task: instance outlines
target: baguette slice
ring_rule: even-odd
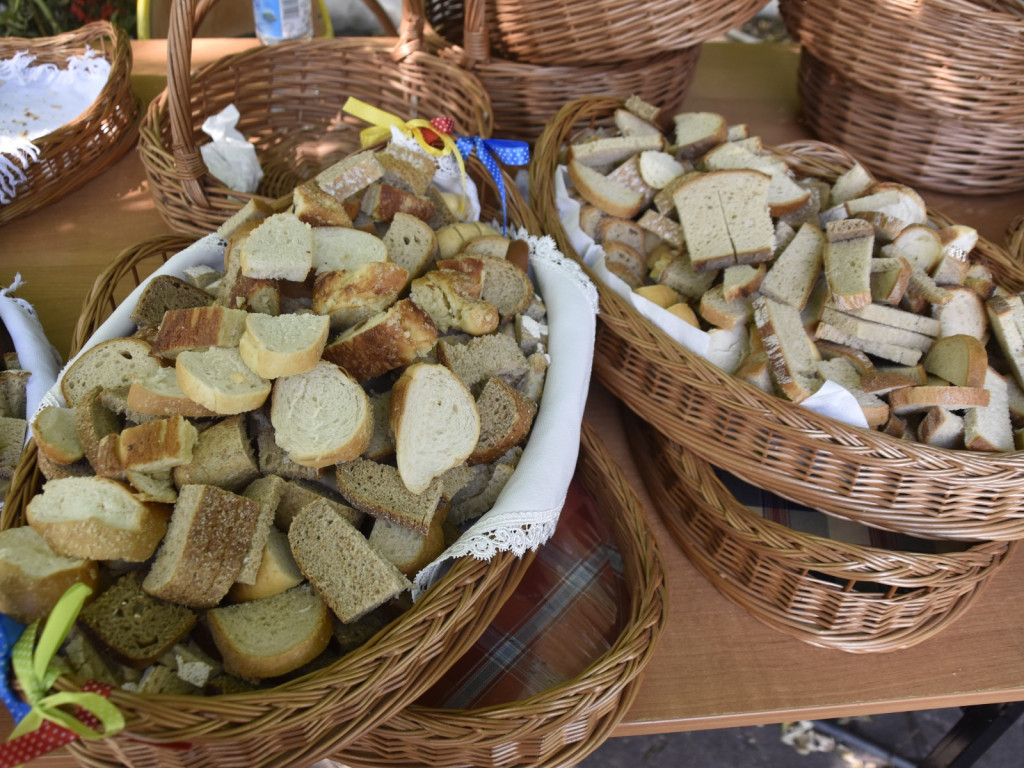
[[[313,369],[319,360],[328,337],[330,321],[328,317],[314,314],[289,314],[274,316],[251,313],[246,318],[245,331],[239,342],[239,352],[242,359],[256,375],[264,379],[274,379],[306,372]]]
[[[251,231],[241,246],[240,256],[241,272],[246,278],[277,280],[304,281],[312,267],[313,238],[311,226],[290,212],[274,214],[263,221]]]
[[[332,635],[330,612],[318,593],[308,585],[301,585],[270,597],[212,609],[206,615],[212,638],[223,659],[225,671],[248,680],[257,680],[286,674],[313,660],[325,650]]]
[[[955,385],[965,387],[984,387],[988,371],[988,354],[982,342],[972,336],[962,334],[943,337],[935,341],[922,359],[922,364],[926,371]]]
[[[257,375],[243,360],[237,348],[213,347],[204,351],[184,351],[177,357],[176,366],[178,383],[183,392],[192,400],[219,414],[230,415],[257,409],[265,402],[271,391],[271,382]]]
[[[213,411],[197,403],[186,396],[179,386],[175,367],[160,368],[142,379],[133,380],[129,386],[127,397],[127,407],[136,413],[163,416],[179,415],[190,418],[208,418],[216,415]]]
[[[160,362],[150,354],[151,344],[135,337],[111,339],[97,344],[84,352],[70,365],[61,379],[61,391],[68,405],[74,407],[83,396],[94,388],[111,389],[129,385],[132,380],[145,377],[160,367]]]
[[[32,434],[39,452],[58,464],[72,464],[84,458],[84,449],[77,433],[74,409],[57,406],[47,406],[39,411],[32,424]]]
[[[279,379],[275,382],[270,414],[277,444],[286,450],[291,460],[303,466],[324,467],[356,458],[366,450],[372,434],[373,419],[368,396],[358,382],[341,368],[329,362],[321,361],[311,371]]]

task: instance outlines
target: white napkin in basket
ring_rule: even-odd
[[[60,369],[61,356],[49,341],[41,325],[35,310],[29,302],[13,295],[23,284],[19,273],[10,286],[0,290],[0,319],[11,337],[22,369],[30,372],[27,391],[26,417],[31,421],[44,397],[54,384]]]
[[[570,197],[567,190],[568,173],[565,166],[561,165],[556,168],[556,201],[561,223],[575,250],[602,281],[625,301],[667,334],[690,351],[709,360],[710,337],[708,333],[695,328],[658,305],[638,295],[620,278],[605,267],[604,249],[580,228],[579,219],[580,203]],[[810,397],[802,401],[800,405],[818,413],[857,427],[868,427],[863,411],[852,394],[834,381],[826,380],[823,386]]]

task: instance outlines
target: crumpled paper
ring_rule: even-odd
[[[230,104],[219,113],[208,117],[202,125],[202,129],[213,141],[200,146],[201,156],[209,171],[231,189],[246,193],[255,193],[264,174],[254,147],[236,127],[241,114],[234,104]]]

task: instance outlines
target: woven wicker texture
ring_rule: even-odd
[[[801,504],[876,527],[922,537],[964,540],[1013,539],[1024,537],[1024,452],[986,453],[941,449],[898,439],[878,431],[851,427],[764,392],[730,375],[675,342],[594,278],[601,301],[593,372],[626,405],[669,438],[700,454],[702,458],[754,485]],[[564,143],[579,129],[608,117],[619,101],[591,96],[565,105],[539,139],[530,171],[531,203],[565,254],[578,258],[557,216],[553,175]],[[797,173],[832,181],[854,161],[846,152],[818,142],[802,142],[776,148]],[[1024,289],[1024,268],[1004,250],[982,238],[972,256],[990,267],[1002,286],[1015,292]],[[951,222],[934,210],[930,215],[939,224]]]
[[[0,59],[9,58],[19,51],[26,51],[35,57],[35,64],[52,64],[64,68],[69,57],[82,54],[88,48],[94,48],[109,60],[111,67],[109,79],[92,105],[76,119],[33,142],[39,150],[39,157],[24,169],[27,180],[19,185],[13,201],[0,207],[0,225],[37,210],[65,196],[113,165],[135,142],[138,135],[139,104],[131,88],[132,55],[128,35],[110,22],[93,22],[71,32],[51,37],[25,39],[21,38],[0,38]]]
[[[790,34],[818,59],[869,90],[934,116],[977,121],[993,120],[1004,123],[1024,118],[1024,19],[1016,0],[818,0],[779,0],[779,10]]]
[[[76,743],[68,748],[82,765],[102,766],[221,768],[228,766],[306,766],[350,744],[356,737],[397,713],[435,683],[451,663],[470,647],[511,593],[535,555],[531,552],[521,559],[503,551],[489,562],[467,557],[456,561],[449,572],[406,612],[361,647],[321,670],[273,688],[250,693],[207,697],[141,695],[119,690],[110,697],[128,721],[125,730],[112,739]],[[72,353],[91,336],[122,298],[191,239],[178,236],[161,236],[125,250],[97,279],[86,300],[74,336]],[[23,524],[25,506],[41,485],[34,443],[30,441],[14,474],[0,518],[2,528]],[[509,221],[538,233],[540,226],[510,180],[506,178]],[[468,166],[482,192],[484,217],[496,216],[496,191],[480,163],[474,159]],[[74,689],[74,682],[63,678],[57,684],[61,690]]]
[[[611,648],[574,678],[523,700],[476,710],[451,710],[412,705],[332,758],[355,768],[376,768],[381,765],[414,767],[473,766],[477,768],[527,766],[573,766],[598,747],[624,716],[639,687],[642,674],[664,626],[666,597],[663,566],[656,541],[643,517],[642,504],[593,429],[584,421],[577,473],[596,498],[621,556],[631,600],[621,634]]]
[[[886,93],[879,93],[826,64],[804,48],[801,52],[798,83],[802,115],[807,125],[819,139],[842,146],[854,154],[878,176],[902,181],[918,187],[959,194],[991,194],[1024,190],[1024,132],[1021,127],[1024,116],[1013,118],[944,118],[922,110]]]
[[[553,66],[578,65],[600,65],[646,58],[695,46],[740,26],[755,15],[764,3],[760,0],[719,1],[713,0],[658,0],[642,4],[612,0],[484,0],[488,22],[487,36],[489,49],[498,57],[524,63]],[[466,17],[473,0],[425,0],[426,18],[438,32],[454,45],[469,45],[463,33]]]
[[[497,137],[532,142],[538,139],[547,123],[560,107],[568,101],[587,94],[604,94],[624,100],[634,93],[651,103],[663,104],[670,109],[680,106],[694,78],[701,50],[700,44],[635,60],[621,62],[604,58],[601,63],[579,66],[562,64],[552,66],[514,61],[491,55],[488,33],[493,20],[484,0],[466,0],[462,46],[451,45],[435,35],[428,36],[429,44],[444,58],[453,60],[474,72],[489,93],[494,112],[494,132]]]
[[[858,653],[890,651],[909,647],[933,636],[963,614],[1018,544],[1014,542],[987,542],[942,554],[925,554],[849,544],[795,530],[756,515],[734,497],[710,465],[633,417],[626,428],[632,445],[654,459],[640,464],[649,493],[673,537],[689,558],[724,595],[767,624],[814,645]]]
[[[242,115],[236,128],[254,144],[265,175],[256,196],[271,199],[288,194],[294,186],[359,147],[359,131],[365,124],[340,112],[349,95],[405,118],[451,116],[459,133],[491,136],[491,108],[485,89],[474,76],[458,66],[421,50],[423,17],[414,0],[403,2],[402,33],[398,39],[345,37],[258,47],[212,62],[190,75],[189,68],[194,19],[217,0],[203,0],[197,10],[194,0],[174,0],[168,43],[168,88],[152,102],[142,122],[139,146],[149,185],[159,212],[174,231],[199,236],[212,231],[253,196],[232,191],[208,173],[197,147],[203,142],[201,124],[232,102]]]

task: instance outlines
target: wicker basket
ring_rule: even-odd
[[[710,0],[690,0],[683,2],[660,0],[643,4],[609,0],[572,0],[565,2],[546,0],[484,0],[486,15],[489,21],[486,46],[498,57],[523,63],[552,66],[599,65],[647,58],[696,46],[741,25],[753,17],[763,5],[762,0],[741,0],[729,2]],[[472,13],[472,0],[426,0],[426,18],[436,30],[450,42],[457,45],[471,45],[463,34],[467,16]]]
[[[442,57],[456,62],[474,72],[489,93],[494,112],[494,131],[496,136],[533,143],[538,139],[551,117],[569,100],[588,94],[603,94],[624,100],[634,93],[651,103],[664,105],[667,111],[680,106],[693,81],[701,51],[700,44],[639,59],[621,62],[604,59],[601,63],[586,65],[547,65],[519,62],[492,56],[489,44],[485,0],[467,0],[463,46],[453,45],[435,36],[428,38],[431,45]]]
[[[320,169],[359,148],[359,129],[366,125],[341,113],[341,107],[349,95],[406,118],[450,115],[460,133],[491,136],[491,107],[485,89],[473,75],[453,64],[421,50],[423,19],[415,0],[404,0],[401,38],[332,38],[254,48],[211,63],[189,75],[194,16],[217,0],[204,0],[197,11],[194,0],[174,0],[168,43],[168,88],[152,102],[142,122],[139,146],[149,185],[159,212],[174,231],[199,236],[209,233],[254,196],[270,200],[289,193],[294,186],[316,174]],[[199,151],[202,123],[232,102],[241,112],[237,129],[254,144],[265,175],[256,196],[234,192],[208,173]]]
[[[346,746],[363,733],[391,717],[433,685],[443,672],[472,645],[521,579],[535,553],[519,558],[509,552],[500,552],[489,562],[466,556],[454,562],[449,572],[407,611],[362,646],[325,668],[279,686],[250,693],[202,697],[137,694],[115,689],[110,698],[126,717],[126,729],[111,739],[75,742],[67,747],[82,765],[101,766],[220,768],[225,765],[274,766],[308,765]],[[190,240],[177,236],[163,236],[124,251],[97,279],[85,302],[72,344],[76,350],[94,333],[118,302]],[[0,529],[24,523],[24,509],[41,484],[34,443],[30,440],[15,473],[0,516]],[[509,220],[537,233],[539,226],[510,180],[506,179]],[[482,165],[474,158],[468,166],[481,189],[484,214],[495,216],[497,194]],[[62,677],[56,686],[63,690],[77,688],[73,681]]]
[[[632,444],[654,460],[640,464],[649,493],[673,537],[693,563],[725,596],[768,625],[814,645],[858,653],[891,651],[909,647],[935,635],[964,613],[1004,563],[1018,542],[985,542],[938,554],[857,545],[803,532],[759,516],[739,501],[710,465],[633,417],[626,428]]]
[[[803,116],[819,138],[846,147],[879,175],[949,193],[992,194],[1024,189],[1024,139],[1019,128],[1024,118],[1024,19],[1018,3],[999,0],[927,0],[915,4],[871,1],[782,0],[779,7],[790,33],[801,43],[800,90]]]
[[[466,766],[502,768],[576,765],[603,742],[625,714],[638,689],[642,675],[664,626],[666,590],[659,548],[643,516],[641,503],[591,426],[584,422],[577,476],[592,493],[613,536],[623,562],[630,602],[621,633],[610,649],[597,658],[576,677],[522,700],[474,710],[442,709],[420,705],[411,706],[332,757],[350,767],[376,768],[380,765],[414,767]]]
[[[849,426],[759,390],[682,347],[595,279],[601,300],[594,366],[595,375],[627,406],[674,441],[687,446],[704,459],[754,485],[801,504],[876,527],[928,538],[946,538],[959,540],[1012,539],[1024,538],[1024,452],[986,453],[942,449],[899,439],[878,431]],[[590,97],[567,104],[551,122],[536,147],[530,171],[531,203],[564,253],[578,258],[559,220],[555,203],[554,175],[563,143],[581,127],[605,119],[619,103],[613,99]],[[845,152],[818,142],[802,142],[777,148],[796,173],[832,180],[854,161]],[[1000,248],[982,238],[973,255],[988,265],[1005,288],[1019,292],[1024,286],[1024,268]],[[951,223],[940,214],[930,212],[936,223]]]
[[[77,118],[53,132],[33,141],[39,152],[38,158],[24,169],[26,180],[18,186],[13,201],[0,207],[0,225],[37,210],[65,196],[109,168],[134,144],[138,135],[139,105],[131,86],[132,55],[128,35],[121,29],[108,22],[99,21],[87,24],[74,31],[51,37],[26,39],[18,38],[0,38],[0,59],[9,58],[21,50],[34,55],[36,64],[66,65],[68,57],[82,54],[88,47],[98,50],[110,61],[111,69],[108,81],[93,104]]]

